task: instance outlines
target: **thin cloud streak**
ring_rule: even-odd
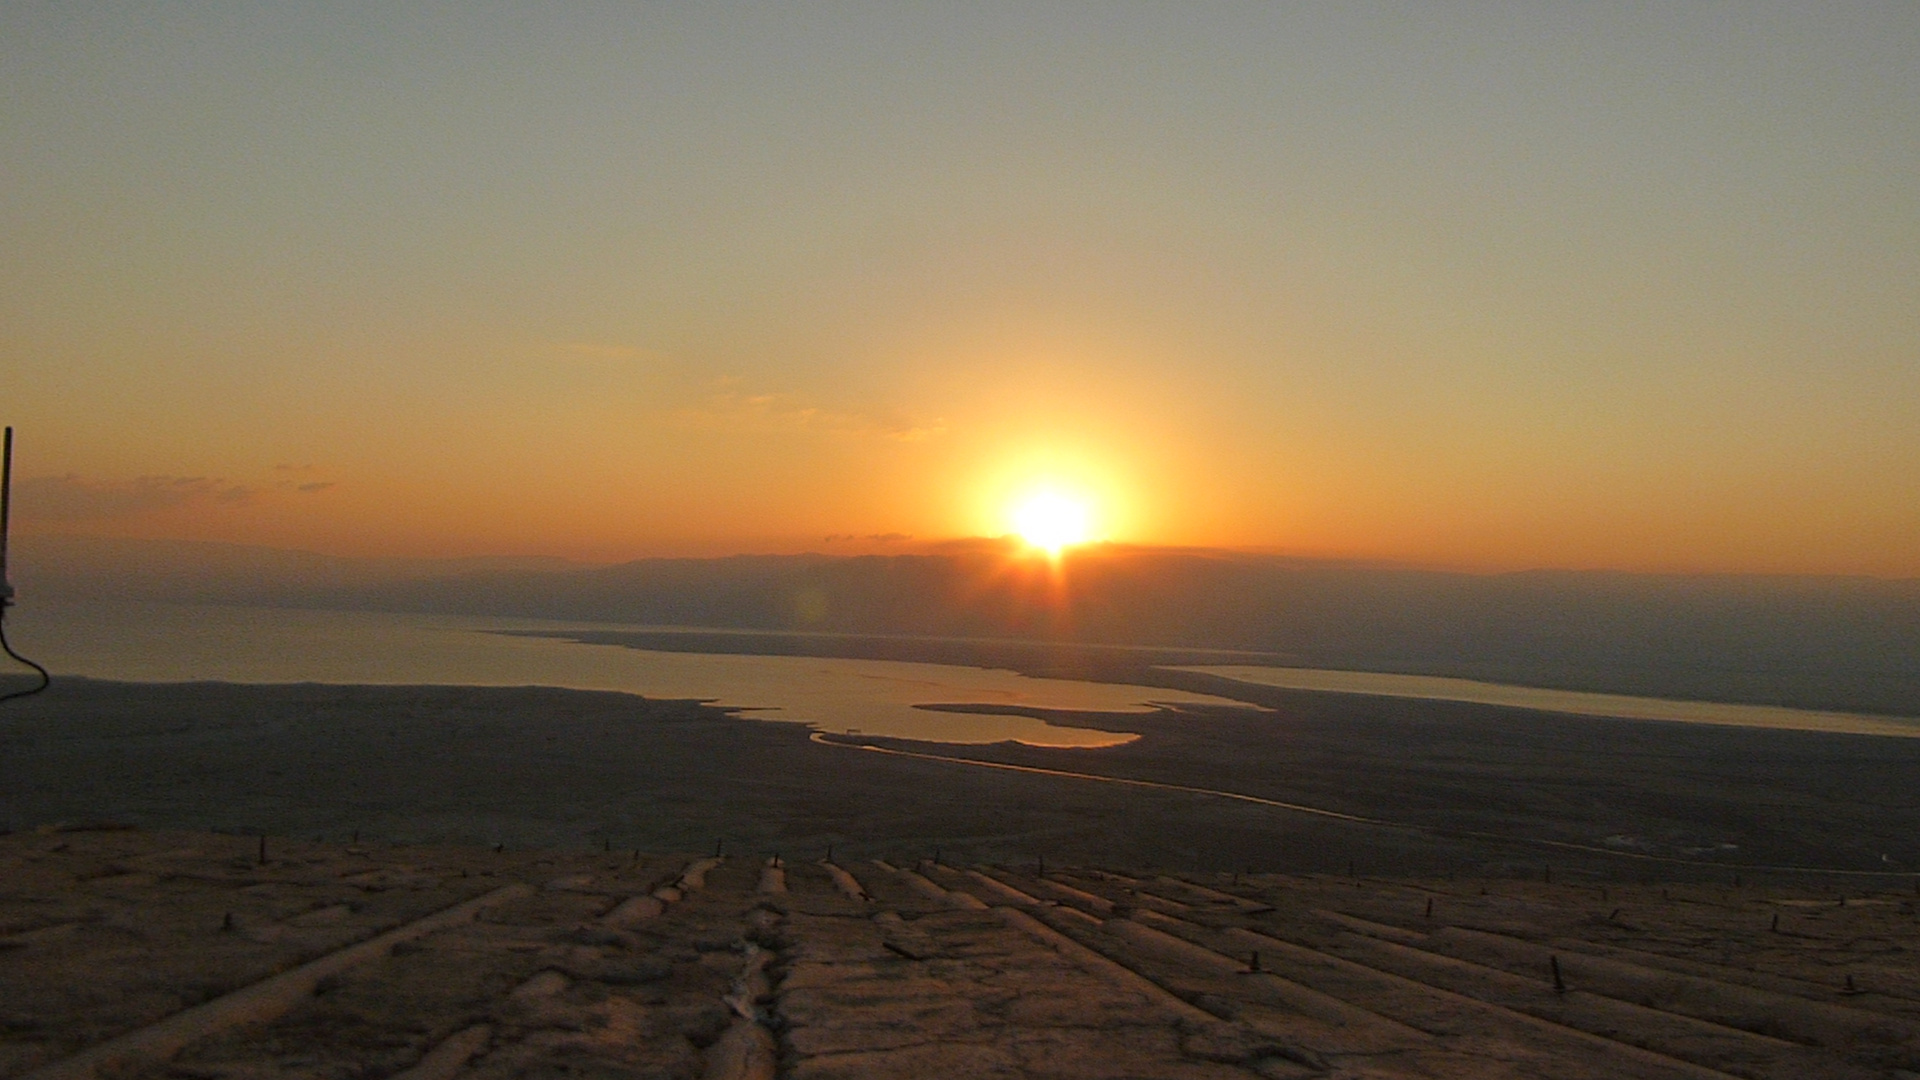
[[[559,341],[552,343],[554,348],[571,359],[601,361],[639,362],[658,362],[661,358],[657,353],[641,348],[613,343],[590,341]]]
[[[815,405],[797,395],[774,393],[745,393],[732,388],[736,380],[721,380],[722,389],[710,396],[702,405],[681,410],[678,416],[692,426],[748,433],[809,432],[907,442],[924,442],[945,434],[948,429],[944,419],[923,420],[906,414],[832,410]]]
[[[190,506],[240,507],[252,503],[258,494],[254,488],[215,477],[178,477],[155,474],[122,481],[91,480],[72,474],[24,479],[17,488],[18,510],[24,520],[69,522],[125,519]]]

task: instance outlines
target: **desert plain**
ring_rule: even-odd
[[[1267,690],[1250,706],[1048,718],[1140,735],[1102,750],[908,743],[745,718],[698,703],[541,688],[147,685],[66,680],[0,715],[7,832],[0,848],[0,1076],[36,1079],[601,1076],[1472,1077],[1898,1077],[1920,1075],[1919,740],[1583,718],[1456,704]]]

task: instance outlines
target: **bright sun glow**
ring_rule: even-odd
[[[1090,509],[1086,501],[1051,491],[1044,491],[1030,495],[1014,507],[1011,517],[1015,532],[1030,545],[1056,556],[1065,547],[1086,542],[1092,537]]]

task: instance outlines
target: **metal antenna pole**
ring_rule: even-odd
[[[14,591],[7,577],[7,544],[10,514],[11,465],[13,442],[13,429],[8,425],[4,431],[4,448],[0,450],[0,651],[36,671],[40,679],[39,685],[27,690],[0,694],[0,702],[41,692],[50,684],[50,676],[45,668],[15,652],[5,637],[5,612],[14,602]]]
[[[6,574],[7,564],[7,542],[10,512],[11,465],[13,442],[13,428],[7,425],[4,432],[4,450],[0,452],[0,611],[11,604],[14,593]]]

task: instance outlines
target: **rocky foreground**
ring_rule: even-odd
[[[768,858],[340,845],[198,833],[69,829],[0,836],[0,1077],[30,1080],[264,1080],[271,1077],[436,1080],[544,1075],[650,1077],[1215,1077],[1892,1078],[1920,1076],[1920,927],[1911,895],[1768,887],[1279,876],[1153,876],[1054,866],[968,867]]]

